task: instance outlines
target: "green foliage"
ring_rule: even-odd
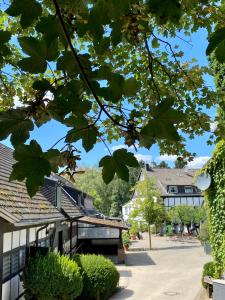
[[[35,126],[41,127],[47,122],[55,120],[68,127],[66,136],[58,140],[50,149],[57,149],[61,141],[63,145],[55,160],[55,152],[48,152],[48,159],[56,163],[50,165],[51,172],[62,166],[66,174],[77,174],[77,163],[81,158],[80,151],[77,147],[82,140],[82,148],[88,152],[99,142],[106,144],[122,138],[127,147],[140,145],[149,149],[155,142],[159,145],[161,152],[188,157],[192,154],[187,151],[184,136],[191,138],[209,131],[210,117],[203,110],[217,104],[220,100],[219,96],[205,85],[204,76],[210,71],[205,67],[200,67],[193,61],[184,63],[183,54],[177,46],[169,44],[179,30],[187,35],[204,27],[210,32],[223,17],[223,5],[215,0],[190,1],[158,0],[130,0],[116,1],[112,0],[78,1],[11,0],[4,4],[4,9],[0,13],[0,112],[0,141],[11,135],[11,141],[17,153],[20,144],[25,144]],[[129,167],[138,166],[136,159],[132,154],[124,150],[118,150],[100,160],[104,182],[109,183],[116,175],[125,181],[129,180]],[[49,164],[42,161],[41,172],[31,179],[30,167],[25,161],[25,156],[20,156],[19,161],[24,171],[22,177],[20,168],[15,167],[12,178],[29,181],[29,194],[33,195],[43,181],[44,176],[49,173]],[[214,51],[223,60],[223,33],[217,32],[211,38],[208,53]],[[20,110],[14,106],[15,99],[20,101]]]
[[[148,178],[147,174],[144,174],[144,179],[136,184],[136,190],[138,197],[135,201],[134,205],[134,209],[131,213],[130,218],[134,218],[139,217],[137,218],[141,219],[146,222],[149,226],[152,224],[161,224],[166,217],[166,213],[164,205],[161,203],[160,192],[156,186],[155,181],[152,179]]]
[[[212,252],[216,265],[216,270],[219,275],[223,272],[225,263],[225,249],[224,245],[225,228],[225,218],[224,214],[225,206],[225,191],[224,187],[225,181],[225,143],[223,140],[218,143],[211,159],[202,171],[210,174],[212,179],[211,185],[210,186],[205,193],[205,199],[207,206],[207,210],[209,227],[210,243],[212,247]]]
[[[104,156],[99,163],[99,166],[102,167],[102,176],[105,183],[109,183],[113,179],[115,174],[121,179],[128,181],[129,179],[129,171],[128,166],[131,167],[139,167],[139,163],[138,162],[132,153],[128,153],[126,149],[119,149],[115,151],[114,152],[112,156]]]
[[[132,235],[137,235],[137,234],[139,231],[139,226],[137,221],[132,220],[130,221],[129,222],[129,223],[131,226],[130,230],[129,228],[129,233]]]
[[[26,299],[49,300],[53,300],[57,299],[64,300],[72,300],[77,298],[81,294],[83,286],[82,279],[78,265],[74,261],[70,260],[67,256],[60,256],[59,254],[51,253],[46,256],[38,256],[29,259],[23,272],[22,278],[25,290]]]
[[[104,300],[109,298],[115,291],[117,287],[119,280],[119,274],[114,265],[110,260],[103,257],[99,255],[77,255],[73,258],[78,264],[81,268],[83,276],[83,291],[79,299],[86,300]]]
[[[127,232],[123,232],[122,235],[122,241],[124,246],[129,246],[131,243],[129,234]]]
[[[204,207],[193,207],[186,205],[179,205],[172,208],[170,209],[169,214],[171,221],[175,223],[183,223],[186,225],[191,225],[192,222],[197,223],[199,223],[198,224],[206,219],[206,212]]]
[[[101,175],[101,170],[98,168],[86,168],[84,173],[76,176],[75,181],[75,186],[85,192],[86,192],[95,198],[94,206],[103,214],[112,216],[116,217],[121,216],[122,211],[121,210],[123,205],[130,200],[132,193],[132,189],[136,182],[140,172],[140,167],[138,168],[129,168],[129,172],[130,176],[129,182],[125,182],[115,176],[113,180],[107,186],[104,182]]]
[[[13,170],[10,177],[10,180],[16,180],[23,181],[26,177],[26,184],[27,190],[30,196],[31,197],[35,195],[39,188],[44,182],[44,176],[50,176],[51,172],[51,163],[48,158],[51,158],[55,156],[59,153],[57,150],[50,150],[44,153],[36,141],[32,140],[29,145],[19,145],[14,153],[14,157],[18,162],[13,166]]]
[[[209,228],[208,223],[206,220],[202,225],[201,223],[200,231],[198,237],[199,240],[203,242],[209,241]]]
[[[206,263],[203,267],[202,278],[202,284],[204,288],[207,288],[208,284],[204,282],[204,278],[205,276],[209,276],[215,278],[216,278],[215,276],[216,266],[214,262],[210,262]]]

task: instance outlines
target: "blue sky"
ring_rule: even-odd
[[[181,50],[184,51],[185,55],[184,59],[187,61],[196,58],[199,65],[207,65],[207,60],[205,52],[208,43],[207,40],[207,34],[205,30],[201,30],[189,37],[183,37],[190,42],[188,43],[178,38],[174,39],[174,43],[178,44]],[[41,145],[44,150],[46,150],[52,146],[55,142],[66,134],[67,128],[55,121],[51,121],[40,128],[36,128],[31,134],[31,139],[36,139]],[[207,146],[208,133],[203,136],[187,142],[187,147],[189,151],[197,153],[197,157],[190,167],[200,167],[210,156],[214,147],[214,146]],[[88,153],[82,150],[80,165],[85,166],[97,166],[101,157],[107,154],[104,144],[98,144]],[[143,148],[139,148],[135,153],[139,159],[140,158],[146,161],[150,161],[154,160],[158,162],[161,160],[166,160],[171,166],[176,157],[160,156],[158,147],[155,144],[149,151]],[[123,142],[122,140],[108,145],[112,150],[118,148]],[[208,86],[213,86],[213,80],[209,75],[205,79]],[[210,109],[209,113],[213,118],[215,114],[215,109]],[[2,142],[10,147],[9,140]],[[78,141],[77,145],[80,150],[82,147]],[[134,152],[134,148],[129,150]]]

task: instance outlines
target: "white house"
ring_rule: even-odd
[[[143,181],[145,173],[149,178],[154,178],[157,186],[161,193],[161,196],[166,209],[179,205],[184,204],[192,206],[201,206],[203,202],[203,196],[200,190],[196,186],[194,180],[195,175],[198,170],[196,169],[173,169],[155,168],[151,168],[147,163],[144,169],[143,167],[139,177],[139,181]],[[134,207],[135,199],[138,199],[137,191],[134,191],[133,195],[131,200],[125,204],[122,208],[123,220],[127,221],[130,213]]]

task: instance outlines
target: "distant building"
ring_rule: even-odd
[[[168,210],[173,207],[179,205],[201,206],[203,202],[203,197],[201,192],[196,186],[194,180],[195,175],[198,170],[196,169],[175,169],[151,168],[148,164],[142,170],[139,177],[139,181],[143,181],[145,174],[150,178],[154,178],[156,185],[161,193],[161,197],[162,197],[165,208]],[[130,213],[134,206],[135,201],[138,197],[136,189],[133,194],[132,199],[128,202],[122,207],[123,219],[127,221]]]

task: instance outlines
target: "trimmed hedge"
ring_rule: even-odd
[[[104,257],[100,255],[77,255],[73,258],[78,264],[81,268],[83,277],[83,289],[82,293],[79,298],[83,300],[104,300],[109,298],[115,291],[117,287],[119,280],[119,274],[116,268],[112,262]]]
[[[202,279],[202,284],[204,288],[207,288],[208,284],[206,283],[204,283],[204,277],[206,276],[210,276],[215,278],[214,275],[215,277],[216,264],[213,262],[209,262],[207,263],[203,266]]]
[[[46,256],[42,256],[38,255],[35,257],[29,259],[23,272],[22,278],[26,292],[25,297],[26,299],[45,300],[72,300],[76,298],[81,294],[83,286],[82,277],[80,273],[80,269],[75,261],[69,259],[68,257],[53,253],[50,253]]]

